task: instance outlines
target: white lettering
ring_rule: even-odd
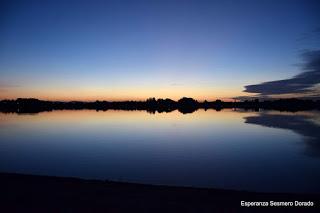
[[[249,207],[262,206],[267,206],[269,205],[268,202],[255,202],[245,201],[241,201],[241,206]]]
[[[270,201],[270,206],[293,206],[293,202],[289,202],[277,201]]]
[[[314,206],[314,202],[310,201],[307,202],[303,201],[295,201],[295,206]]]

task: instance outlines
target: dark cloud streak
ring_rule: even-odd
[[[302,65],[304,72],[293,77],[288,79],[266,82],[259,84],[253,85],[249,85],[245,86],[244,92],[253,93],[257,93],[261,96],[267,96],[287,94],[309,94],[307,95],[314,94],[312,95],[319,94],[319,92],[317,89],[311,88],[320,83],[320,50],[314,50],[312,51],[307,51],[302,54],[304,61]]]

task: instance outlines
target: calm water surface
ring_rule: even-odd
[[[8,114],[0,113],[0,171],[33,174],[77,177],[158,184],[222,188],[227,189],[241,189],[253,191],[292,192],[320,192],[320,112],[310,112],[289,113],[272,111],[258,112],[248,112],[228,110],[217,112],[213,110],[199,110],[190,114],[182,114],[178,112],[150,114],[144,111],[108,111],[102,112],[80,110],[78,111],[57,111],[28,115]]]

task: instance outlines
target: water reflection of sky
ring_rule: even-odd
[[[208,187],[242,189],[260,191],[298,191],[316,192],[320,190],[320,185],[318,181],[320,177],[319,138],[319,112],[290,113],[270,112],[237,112],[229,110],[225,110],[218,112],[211,110],[205,111],[199,110],[193,113],[184,115],[178,112],[149,114],[143,111],[108,111],[104,112],[88,111],[62,111],[46,112],[33,115],[0,114],[0,171],[12,172],[106,179],[158,184],[181,185]]]
[[[306,154],[316,157],[320,157],[320,121],[319,123],[320,113],[316,111],[315,112],[299,113],[279,113],[275,112],[271,113],[261,113],[257,116],[250,116],[245,118],[247,123],[251,124],[255,124],[263,126],[290,130],[302,136],[303,136],[304,145],[306,146]]]

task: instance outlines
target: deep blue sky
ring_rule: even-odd
[[[201,99],[227,98],[245,94],[241,91],[245,85],[274,80],[289,78],[301,72],[299,66],[301,50],[314,49],[318,44],[314,37],[314,31],[320,27],[319,6],[316,1],[275,0],[257,1],[165,1],[161,0],[137,1],[17,1],[10,1],[1,1],[0,22],[0,98],[32,97],[54,99],[143,99],[151,96],[177,98],[183,96],[190,96]]]

